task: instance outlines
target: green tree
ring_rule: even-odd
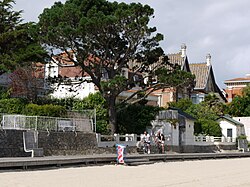
[[[123,101],[124,103],[137,96],[136,102],[142,100],[155,90],[161,89],[174,86],[182,86],[188,82],[194,80],[191,74],[182,72],[178,67],[174,67],[169,64],[167,56],[165,56],[163,51],[159,46],[159,42],[163,39],[163,35],[156,33],[156,28],[147,26],[155,11],[150,7],[139,3],[124,4],[126,3],[109,2],[105,0],[69,0],[64,4],[57,2],[49,9],[45,9],[39,17],[38,30],[40,41],[52,51],[56,48],[66,52],[70,61],[74,62],[74,66],[80,66],[84,72],[90,76],[92,81],[99,90],[107,105],[109,120],[112,133],[117,132],[116,99],[121,92],[129,90],[138,85],[142,88]]]
[[[42,48],[36,41],[36,39],[32,36],[34,25],[33,23],[22,23],[21,15],[21,11],[12,11],[13,7],[12,5],[16,2],[13,0],[2,0],[0,3],[0,75],[5,72],[10,71],[16,68],[16,66],[22,66],[25,62],[29,62],[42,59],[46,53]]]
[[[94,94],[91,94],[87,97],[82,100],[74,100],[73,103],[73,110],[80,110],[78,111],[89,109],[95,109],[96,111],[96,132],[98,133],[105,134],[109,134],[110,132],[110,128],[108,124],[108,113],[106,107],[106,102],[99,92],[98,92]]]
[[[195,134],[202,134],[212,136],[220,137],[222,136],[221,129],[218,122],[214,121],[215,120],[204,119],[200,119],[195,122],[195,130],[194,128]]]
[[[180,99],[176,102],[172,102],[168,104],[170,105],[168,106],[180,109],[183,111],[187,111],[189,107],[190,108],[193,104],[194,105],[191,100],[192,99],[188,99],[186,98],[184,99]]]
[[[211,93],[212,94],[208,94],[205,98],[204,101],[198,104],[193,104],[190,99],[182,99],[175,103],[170,103],[170,106],[174,107],[179,108],[184,111],[191,115],[195,118],[197,119],[195,123],[195,128],[194,130],[195,134],[204,134],[212,136],[221,136],[221,130],[219,125],[218,122],[216,122],[219,117],[219,116],[223,115],[226,108],[225,104],[224,104],[219,100],[215,94]]]
[[[237,96],[233,98],[232,102],[227,105],[227,113],[231,115],[232,116],[236,116],[241,117],[246,116],[250,116],[250,86],[248,86],[243,89],[243,93],[242,96]]]
[[[132,104],[134,105],[129,105],[121,110],[118,110],[118,114],[117,116],[118,120],[118,124],[119,132],[124,134],[129,133],[141,134],[145,130],[147,126],[151,126],[150,122],[155,119],[155,117],[158,113],[160,111],[160,107],[148,106],[146,104],[146,106],[138,104]]]

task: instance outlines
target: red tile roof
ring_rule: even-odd
[[[236,78],[228,80],[225,80],[225,83],[234,82],[250,82],[250,77],[246,77],[242,78]]]

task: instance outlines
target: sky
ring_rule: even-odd
[[[187,47],[187,54],[189,63],[198,63],[205,62],[206,55],[210,52],[212,59],[212,65],[216,81],[220,88],[225,88],[224,80],[247,76],[245,75],[250,73],[250,12],[249,10],[250,4],[249,0],[191,0],[116,0],[119,2],[127,2],[125,3],[138,2],[149,5],[155,10],[154,17],[149,24],[156,27],[158,32],[164,34],[164,40],[160,43],[166,54],[179,52],[181,46],[184,42]],[[55,0],[16,0],[15,10],[23,10],[22,18],[26,21],[32,21],[37,22],[39,14],[41,14],[44,8],[48,8],[54,4]],[[65,0],[61,0],[61,2],[65,2]]]

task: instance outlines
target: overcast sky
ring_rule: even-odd
[[[250,0],[179,0],[123,0],[123,2],[138,2],[150,5],[155,11],[155,17],[150,24],[156,26],[159,32],[163,34],[165,38],[163,42],[161,43],[166,53],[175,53],[179,51],[182,43],[187,44],[187,54],[190,63],[196,63],[205,62],[205,58],[208,52],[212,57],[212,63],[217,83],[221,88],[225,88],[224,80],[241,77],[245,77],[248,72],[250,74],[250,32]],[[16,0],[15,9],[24,11],[23,15],[24,21],[38,21],[38,15],[42,12],[45,7],[50,7],[56,1],[52,0]]]

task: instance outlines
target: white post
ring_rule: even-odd
[[[119,138],[120,140],[119,134],[114,134],[115,142],[118,143],[119,143]]]
[[[35,130],[37,130],[38,122],[38,117],[36,115],[36,121]]]
[[[95,131],[93,132],[96,132],[96,109],[94,109],[94,119],[95,127]]]
[[[14,129],[16,129],[16,115],[14,118]]]
[[[96,137],[97,143],[101,142],[101,134],[97,133],[96,132]]]
[[[128,141],[130,141],[129,136],[129,134],[125,134],[125,139],[126,143]]]
[[[200,141],[203,142],[203,135],[198,136],[200,137]]]

